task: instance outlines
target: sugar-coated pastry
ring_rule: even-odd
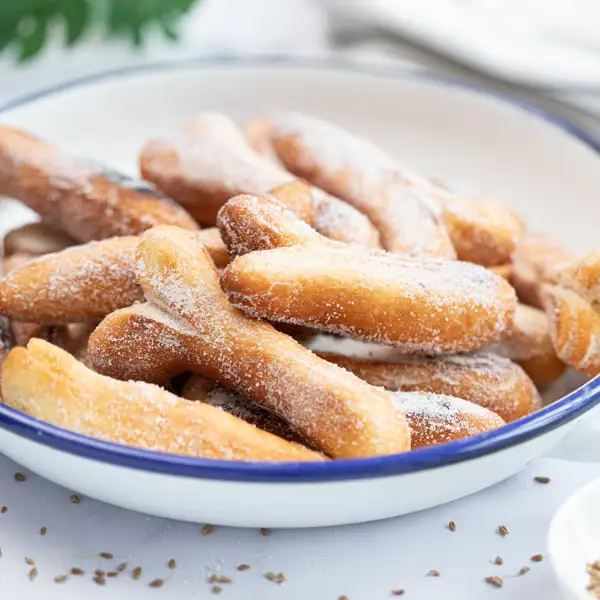
[[[141,382],[121,382],[95,373],[62,350],[42,340],[32,340],[26,348],[13,349],[4,363],[2,385],[4,402],[9,406],[52,424],[86,435],[145,449],[199,457],[246,461],[320,461],[324,459],[322,455],[262,431],[223,411],[206,404],[181,399],[159,387]]]
[[[498,204],[482,200],[468,199],[456,193],[452,193],[419,179],[417,185],[422,186],[428,196],[437,200],[443,211],[443,219],[459,259],[487,266],[501,266],[512,262],[513,255],[524,232],[524,224],[520,217],[514,210]]]
[[[124,236],[72,247],[57,253],[42,256],[27,263],[12,272],[0,282],[0,313],[13,319],[42,324],[51,324],[100,319],[114,310],[132,304],[143,297],[137,282],[134,268],[136,247],[138,238],[134,236]]]
[[[60,251],[70,246],[76,245],[77,241],[61,231],[56,230],[41,222],[37,222],[24,225],[8,232],[4,238],[4,248],[5,256],[11,256],[15,254],[22,254],[36,256]]]
[[[366,251],[313,246],[296,246],[250,253],[236,258],[223,272],[220,283],[233,304],[251,316],[313,327],[329,332],[400,347],[406,351],[430,354],[452,353],[476,350],[499,340],[503,332],[511,325],[516,303],[514,291],[506,281],[480,266],[456,261],[414,261],[389,253],[370,253]]]
[[[0,282],[0,313],[17,320],[34,322],[40,324],[52,324],[94,320],[100,320],[112,311],[129,306],[135,302],[143,299],[143,293],[137,282],[135,270],[135,251],[138,241],[137,236],[122,236],[71,247],[59,252],[42,256],[34,260],[15,254],[5,261],[8,273],[18,256],[21,264]],[[193,232],[203,243],[218,267],[224,267],[229,261],[229,255],[216,227]]]
[[[565,363],[574,369],[591,377],[600,374],[600,315],[595,311],[590,302],[583,298],[573,291],[560,286],[554,286],[547,284],[542,289],[542,298],[550,323],[550,331],[552,340],[557,356]]]
[[[51,144],[20,130],[0,124],[0,195],[5,195],[19,199],[40,215],[43,221],[50,226],[67,234],[80,243],[120,235],[135,235],[159,224],[169,224],[191,229],[198,229],[195,221],[179,206],[146,183],[126,176],[94,162],[72,157]]]
[[[267,159],[257,154],[248,144],[242,131],[228,118],[220,113],[204,112],[189,123],[184,131],[170,139],[152,140],[143,147],[139,159],[142,176],[185,207],[201,224],[215,225],[218,209],[233,196],[245,193],[262,193],[272,189],[277,194],[282,185],[294,183],[295,177]],[[316,191],[314,198],[301,194],[280,194],[279,198],[302,219],[313,224],[324,235],[347,242],[378,246],[378,235],[372,224],[359,212],[321,191]]]
[[[395,160],[371,143],[351,134],[332,124],[304,115],[289,113],[273,120],[271,130],[273,145],[279,157],[288,170],[330,193],[341,198],[369,217],[379,231],[383,247],[389,251],[418,256],[428,256],[446,258],[456,258],[455,252],[447,232],[438,206],[430,201],[417,189],[409,184],[398,169]]]
[[[89,355],[96,370],[119,379],[166,380],[179,373],[192,372],[214,380],[272,411],[289,423],[318,448],[335,458],[344,458],[388,454],[410,449],[410,438],[406,422],[402,414],[395,410],[386,394],[333,364],[324,361],[263,321],[249,319],[231,305],[219,286],[218,274],[206,250],[193,234],[177,228],[160,227],[143,234],[138,247],[138,278],[151,304],[135,306],[109,315],[90,337]]]
[[[431,394],[416,392],[390,392],[389,395],[396,406],[406,415],[411,433],[412,449],[463,439],[494,429],[504,424],[503,420],[491,411],[464,400],[447,395]],[[187,398],[212,404],[264,430],[289,440],[302,443],[302,441],[289,425],[270,412],[249,400],[198,376],[192,376],[181,394]]]
[[[15,254],[11,254],[10,256],[6,256],[2,262],[3,269],[0,273],[0,277],[1,277],[7,274],[24,265],[37,257],[37,255],[34,255],[19,253]]]
[[[221,409],[261,429],[286,440],[308,446],[308,442],[287,423],[271,411],[252,401],[212,381],[198,375],[191,375],[183,387],[181,396],[189,400],[204,402]]]
[[[512,327],[505,332],[503,340],[489,349],[514,361],[521,366],[537,386],[543,386],[549,384],[564,373],[566,366],[557,356],[551,340],[549,320],[544,311],[524,304],[518,303]]]
[[[543,307],[540,291],[544,284],[558,284],[559,273],[575,260],[575,256],[561,243],[549,236],[532,233],[527,233],[520,242],[515,253],[510,278],[510,282],[516,290],[520,300],[524,303],[537,307]]]
[[[491,271],[505,279],[509,280],[512,267],[511,263],[504,265],[500,265],[492,267],[489,267]]]
[[[560,285],[572,290],[593,304],[596,309],[600,307],[600,250],[596,250],[587,254],[581,258],[568,263],[563,263],[557,273],[556,277]]]
[[[260,195],[245,194],[234,197],[224,204],[217,215],[217,224],[222,240],[233,258],[250,252],[297,245],[318,245],[336,247],[343,247],[340,242],[333,241],[320,234],[308,224],[301,220],[274,197],[266,194]]]
[[[351,134],[336,126],[313,117],[296,113],[283,113],[267,121],[269,128],[263,125],[262,135],[270,135],[272,145],[278,157],[291,172],[347,201],[369,215],[380,230],[384,247],[391,251],[431,254],[449,258],[452,252],[445,240],[448,234],[459,259],[488,266],[494,266],[509,263],[523,231],[523,223],[515,212],[504,207],[481,201],[466,199],[406,170],[399,162],[369,142]],[[435,252],[436,240],[443,251]]]
[[[408,421],[411,433],[412,450],[414,449],[456,441],[493,430],[505,424],[504,420],[493,412],[479,405],[453,396],[415,392],[388,392],[397,408],[403,411]]]
[[[541,408],[541,399],[536,387],[520,366],[507,359],[491,353],[462,354],[438,357],[428,357],[409,355],[395,355],[387,360],[383,360],[346,356],[338,354],[318,352],[318,355],[352,372],[362,379],[373,385],[392,391],[420,392],[455,396],[484,407],[494,412],[508,423],[532,413]]]

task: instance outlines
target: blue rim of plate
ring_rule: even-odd
[[[178,476],[206,479],[279,483],[310,483],[384,477],[432,469],[482,457],[523,443],[573,421],[600,403],[600,376],[561,399],[533,414],[493,431],[460,441],[417,450],[409,453],[370,458],[338,460],[321,463],[291,463],[239,462],[187,457],[134,448],[81,435],[43,422],[0,403],[0,427],[22,437],[80,457],[130,468]],[[391,66],[377,66],[336,59],[303,59],[281,56],[266,56],[247,58],[228,56],[214,56],[148,64],[113,70],[77,79],[32,93],[0,106],[0,119],[5,112],[63,91],[116,78],[165,70],[215,68],[266,68],[283,67],[291,69],[350,73],[396,79],[429,81],[490,97],[537,116],[567,132],[600,153],[600,143],[576,124],[549,112],[479,86],[456,79],[437,76],[427,72],[414,72]]]

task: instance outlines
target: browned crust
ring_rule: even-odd
[[[119,443],[156,451],[220,459],[254,461],[321,461],[324,457],[299,445],[293,444],[262,431],[223,411],[205,404],[185,401],[158,387],[139,382],[121,382],[94,373],[62,350],[41,340],[32,340],[26,348],[16,348],[10,353],[3,366],[3,388],[4,400],[7,405],[50,423],[79,433]]]
[[[197,224],[182,208],[147,185],[90,162],[69,156],[54,146],[23,131],[3,125],[0,129],[0,194],[19,199],[40,215],[43,221],[51,227],[67,234],[80,243],[120,235],[136,235],[158,224],[169,224],[191,229],[197,229]]]

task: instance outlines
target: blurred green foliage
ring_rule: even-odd
[[[102,32],[106,37],[129,38],[135,46],[143,45],[145,31],[158,28],[170,40],[177,40],[177,22],[198,0],[0,0],[0,53],[10,49],[14,50],[20,62],[28,61],[42,52],[51,35],[62,28],[65,46],[73,46],[94,30]]]

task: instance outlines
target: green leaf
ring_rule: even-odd
[[[59,8],[66,25],[66,45],[71,46],[77,43],[82,37],[86,29],[90,23],[91,12],[88,0],[64,0],[59,3]]]
[[[46,41],[47,32],[47,28],[50,17],[49,13],[40,13],[36,16],[31,16],[27,17],[19,23],[19,28],[26,28],[26,32],[20,36],[20,49],[18,58],[20,62],[25,62],[31,59],[39,53],[43,47]]]
[[[73,46],[95,28],[102,26],[107,37],[122,37],[130,39],[137,47],[143,43],[145,31],[152,28],[160,30],[167,39],[177,40],[177,23],[199,0],[0,0],[0,53],[13,45],[19,49],[18,56],[19,61],[27,61],[38,55],[44,48],[55,24],[61,22],[65,25],[65,42],[68,47]]]

